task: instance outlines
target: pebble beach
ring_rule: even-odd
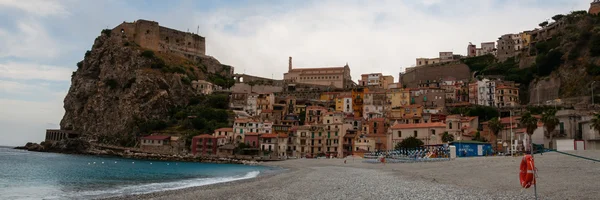
[[[521,157],[487,157],[459,158],[449,161],[418,163],[399,163],[377,164],[365,163],[359,158],[333,159],[296,159],[277,162],[261,163],[268,166],[283,168],[280,173],[265,174],[254,179],[169,191],[138,195],[123,196],[115,199],[534,199],[534,188],[524,189],[520,186],[518,175]],[[597,199],[600,195],[598,188],[598,181],[600,177],[600,163],[555,153],[546,153],[534,156],[538,172],[537,189],[538,199]],[[600,151],[571,152],[578,155],[600,160]]]

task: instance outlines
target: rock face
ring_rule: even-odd
[[[72,74],[71,86],[64,100],[65,114],[60,124],[61,129],[69,129],[80,133],[82,137],[93,141],[100,136],[117,136],[136,133],[136,126],[140,121],[155,120],[166,120],[171,107],[186,105],[191,97],[201,94],[190,85],[190,80],[207,78],[206,68],[224,68],[216,59],[207,56],[199,57],[193,61],[172,55],[163,55],[145,50],[133,42],[118,34],[111,34],[103,32],[95,41],[91,50],[86,53],[84,60],[77,64],[78,70]],[[176,67],[179,71],[173,71],[171,67]]]

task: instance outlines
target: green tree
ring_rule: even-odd
[[[551,18],[555,21],[558,21],[564,17],[565,17],[565,15],[559,14],[556,15]]]
[[[446,143],[454,141],[454,135],[447,133],[449,132],[444,132],[444,134],[442,136],[442,140],[445,144]]]
[[[251,89],[250,93],[253,93],[253,86],[257,84],[256,83],[255,81],[251,81],[247,83],[251,88]]]
[[[592,119],[591,122],[590,128],[592,128],[599,132],[600,132],[600,112],[598,113],[596,113]]]
[[[527,133],[529,137],[529,141],[531,144],[531,136],[537,127],[537,125],[538,119],[532,116],[531,113],[527,112],[521,116],[520,123],[521,127],[526,128],[526,133]]]
[[[549,24],[548,21],[545,21],[539,24],[539,26],[543,28],[544,28]]]
[[[555,130],[557,125],[560,123],[557,117],[556,118],[556,113],[557,111],[553,109],[550,109],[543,113],[542,116],[541,120],[544,124],[544,128],[545,128],[547,133],[546,136],[547,137],[550,139],[550,144],[553,144],[553,139],[555,134],[554,131]]]
[[[419,147],[423,145],[424,145],[423,141],[421,141],[421,140],[411,136],[405,139],[401,142],[396,145],[395,148],[395,149],[408,148],[414,148]]]
[[[299,123],[300,125],[304,125],[306,116],[306,111],[302,111],[300,112],[298,118],[299,116]]]
[[[488,127],[489,129],[495,137],[497,137],[499,133],[504,127],[498,118],[496,117],[489,121],[488,122]],[[497,147],[497,142],[494,142],[495,145],[496,143],[496,149]]]

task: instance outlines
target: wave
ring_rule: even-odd
[[[215,184],[248,179],[257,177],[260,173],[259,171],[252,171],[243,175],[224,177],[201,178],[184,180],[170,182],[158,183],[152,183],[148,184],[127,186],[115,189],[108,190],[94,191],[77,192],[74,197],[77,198],[93,198],[104,197],[102,198],[121,196],[126,195],[145,194],[155,192],[173,190]]]

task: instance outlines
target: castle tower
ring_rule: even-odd
[[[593,1],[590,6],[590,8],[588,12],[589,14],[596,15],[599,13],[600,13],[600,0],[593,0]]]
[[[289,68],[290,73],[292,69],[292,58],[290,55],[289,60],[289,67],[288,65]]]

